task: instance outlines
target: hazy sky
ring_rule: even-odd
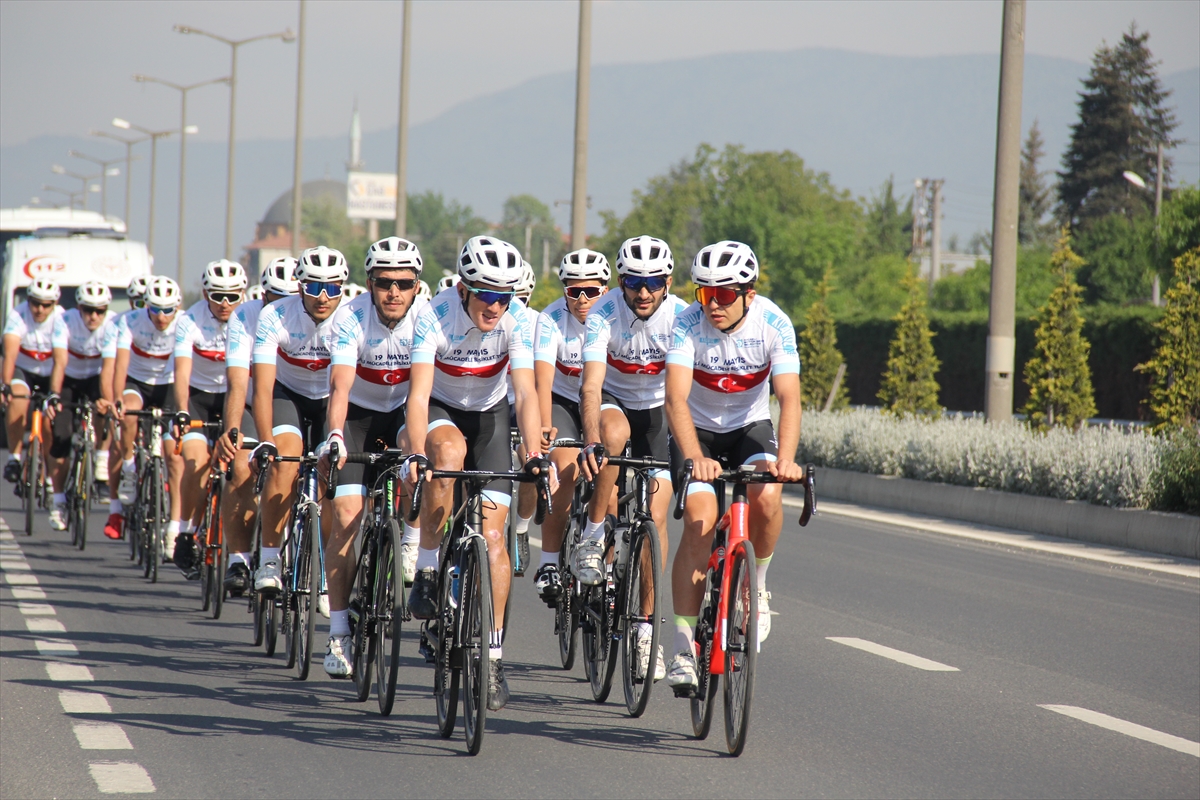
[[[138,71],[182,85],[228,74],[229,47],[201,36],[173,33],[173,24],[188,24],[232,39],[297,27],[298,1],[195,2],[2,0],[0,12],[0,145],[18,144],[41,134],[82,135],[120,115],[151,128],[178,128],[179,94],[165,87],[132,82],[131,75]],[[1000,0],[965,2],[644,2],[600,0],[594,10],[593,57],[598,64],[675,60],[715,53],[824,47],[913,56],[999,52]],[[574,69],[577,40],[577,4],[570,2],[443,2],[414,1],[411,122],[420,123],[467,99],[510,87],[536,76]],[[400,2],[310,0],[308,14],[305,129],[308,136],[343,135],[347,130],[351,108],[357,96],[366,132],[393,126],[397,120]],[[1150,44],[1164,74],[1200,65],[1200,3],[1195,0],[1029,1],[1026,50],[1086,63],[1102,40],[1114,42],[1132,21],[1151,32]],[[296,45],[267,40],[242,47],[239,60],[238,139],[290,137],[294,124]],[[189,122],[199,126],[201,139],[224,140],[227,135],[228,89],[219,85],[196,90],[189,97]],[[927,103],[937,86],[913,87]],[[631,120],[654,109],[630,109]],[[97,152],[116,150],[97,141]]]

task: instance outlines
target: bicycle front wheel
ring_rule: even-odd
[[[727,746],[731,755],[738,756],[744,751],[751,710],[758,641],[757,604],[757,587],[753,546],[748,540],[736,548],[727,567],[730,571],[730,595],[726,598],[727,638],[724,669],[725,675],[724,702]]]
[[[560,595],[555,608],[555,623],[558,636],[560,660],[564,669],[569,671],[573,668],[578,648],[578,632],[579,628],[578,605],[580,600],[579,585],[570,570],[571,556],[580,538],[579,519],[574,514],[570,517],[559,554]]]
[[[26,480],[24,490],[25,520],[25,532],[27,536],[31,536],[33,532],[34,511],[41,491],[41,451],[40,441],[31,437],[26,448],[25,458],[26,462]]]
[[[636,524],[630,534],[630,550],[622,601],[621,617],[623,681],[628,714],[633,717],[640,717],[646,709],[654,681],[659,643],[659,624],[661,593],[657,584],[661,561],[659,541],[655,526],[649,519]],[[649,625],[650,635],[648,642],[643,645],[640,633],[644,627]]]
[[[320,545],[319,512],[316,503],[308,503],[302,510],[300,534],[300,552],[296,572],[296,610],[293,620],[293,637],[296,643],[296,676],[298,680],[307,680],[310,669],[315,631],[316,609],[319,597],[322,566],[320,562]]]
[[[167,504],[163,487],[162,462],[160,457],[152,457],[150,473],[150,491],[153,518],[150,527],[150,545],[148,549],[148,557],[151,583],[157,583],[159,567],[163,559],[165,548],[165,535],[167,524]]]
[[[92,491],[94,483],[93,464],[93,452],[91,448],[85,448],[82,457],[83,461],[79,470],[81,482],[76,492],[75,502],[77,521],[75,536],[79,550],[84,550],[86,546],[88,521],[92,499]]]
[[[377,685],[376,690],[380,713],[384,716],[390,715],[393,709],[399,666],[399,655],[402,625],[406,609],[406,601],[403,589],[403,575],[400,556],[401,527],[395,519],[389,519],[380,542],[375,583],[375,597],[374,604],[376,623],[371,643],[376,662]]]
[[[711,673],[710,666],[714,643],[719,594],[715,587],[719,585],[720,573],[711,569],[707,572],[701,608],[699,612],[695,636],[698,685],[695,694],[690,701],[691,718],[694,736],[702,741],[710,732],[719,676]]]
[[[377,532],[372,525],[361,533],[361,550],[356,568],[350,619],[352,631],[352,677],[355,688],[356,701],[365,702],[370,695],[372,665],[375,651],[375,640],[376,610],[374,606],[374,585],[376,577]],[[357,620],[354,610],[357,605]]]
[[[491,586],[486,544],[482,538],[474,537],[467,548],[462,566],[462,639],[460,643],[464,690],[463,712],[465,737],[469,754],[477,755],[481,748],[486,720],[490,668],[489,647],[493,624]]]
[[[460,665],[453,662],[452,657],[457,620],[456,605],[458,598],[454,597],[450,573],[453,568],[454,553],[448,551],[447,541],[443,541],[439,570],[438,598],[438,618],[426,626],[427,637],[435,649],[434,678],[434,690],[438,729],[442,738],[449,738],[453,732],[457,715],[460,675]]]

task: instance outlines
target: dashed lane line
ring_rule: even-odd
[[[43,617],[25,617],[25,622],[27,630],[34,633],[66,633],[65,628],[63,624],[57,620]]]
[[[124,731],[119,725],[112,723],[81,722],[73,725],[73,731],[82,750],[132,750],[133,746]]]
[[[47,662],[45,666],[49,679],[55,682],[66,682],[73,683],[94,681],[94,676],[86,665],[69,664],[60,662]]]
[[[1039,707],[1058,713],[1092,725],[1165,747],[1200,759],[1200,742],[1196,742],[1105,714],[1076,706],[1049,704],[1039,704]]]
[[[34,575],[27,573],[16,573],[8,571],[4,571],[3,575],[6,582],[11,585],[29,586],[38,584],[38,580]]]
[[[106,697],[99,693],[70,690],[61,690],[58,694],[58,699],[65,713],[72,714],[108,714],[113,712]]]
[[[57,613],[49,603],[35,603],[19,601],[17,605],[20,612],[25,615],[30,616],[53,616]]]
[[[883,657],[921,670],[941,672],[959,672],[958,668],[918,656],[873,642],[854,637],[826,637],[828,640]]]
[[[16,600],[46,600],[46,593],[40,588],[36,587],[30,588],[18,587],[15,586],[10,588],[10,590]]]
[[[77,656],[79,653],[77,647],[68,640],[35,640],[35,646],[40,654],[45,655],[60,656],[64,655]]]
[[[137,763],[104,761],[89,763],[89,770],[100,792],[109,794],[155,793],[155,786],[147,771]]]

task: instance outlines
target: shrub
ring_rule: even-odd
[[[907,292],[907,300],[894,320],[896,324],[895,334],[889,346],[887,363],[878,395],[880,402],[892,412],[898,415],[939,412],[938,397],[939,387],[935,376],[941,364],[934,353],[933,337],[926,308],[924,284],[911,270],[902,284]]]

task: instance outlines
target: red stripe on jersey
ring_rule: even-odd
[[[277,354],[286,362],[293,365],[312,372],[317,372],[326,369],[330,364],[330,359],[304,359],[291,356],[279,349]]]
[[[581,368],[569,366],[560,361],[556,361],[556,366],[558,371],[569,377],[579,377],[582,372]]]
[[[665,360],[659,361],[655,361],[645,364],[641,364],[628,362],[615,358],[610,352],[607,357],[607,361],[609,365],[614,367],[624,374],[641,374],[656,375],[663,372],[665,365]]]
[[[19,352],[24,355],[37,361],[45,361],[51,358],[52,352],[33,351],[24,347],[19,347]]]
[[[81,359],[96,359],[101,358],[101,354],[90,355],[74,351],[75,350],[68,349],[68,352],[71,357]]]
[[[398,385],[409,381],[410,369],[406,368],[400,368],[388,370],[371,368],[359,364],[356,368],[356,374],[365,380],[378,385]]]
[[[435,359],[435,365],[443,372],[453,377],[465,377],[492,378],[504,373],[508,365],[509,357],[506,353],[501,360],[493,364],[474,367],[447,363],[439,359]]]
[[[713,373],[698,369],[694,369],[693,374],[694,381],[700,385],[713,391],[724,393],[733,393],[746,391],[761,384],[770,375],[770,365],[759,371],[747,374]]]
[[[225,352],[218,350],[204,350],[193,344],[193,351],[198,355],[208,360],[218,362],[225,362]]]
[[[160,360],[167,360],[171,358],[172,353],[169,352],[165,354],[152,354],[142,349],[135,344],[131,343],[131,351],[136,354],[142,357]]]

